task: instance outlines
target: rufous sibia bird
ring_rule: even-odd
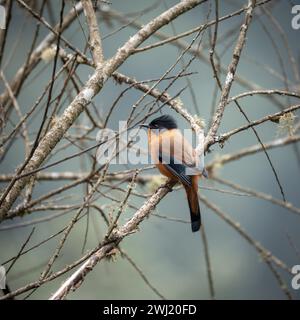
[[[201,219],[199,202],[198,197],[198,183],[199,177],[203,176],[208,177],[204,165],[203,154],[201,159],[197,156],[195,151],[189,142],[184,137],[178,128],[175,120],[169,115],[163,115],[153,120],[148,124],[142,124],[141,127],[146,127],[148,130],[148,145],[152,161],[163,175],[182,184],[185,189],[190,210],[191,226],[193,232],[199,231],[201,224]]]

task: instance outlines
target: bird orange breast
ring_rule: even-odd
[[[159,170],[161,174],[175,181],[178,181],[182,183],[185,189],[189,206],[192,231],[195,232],[199,230],[201,225],[201,221],[200,208],[198,198],[198,176],[196,171],[196,175],[188,174],[186,173],[186,169],[196,165],[195,152],[191,145],[184,138],[178,129],[175,121],[171,116],[164,115],[155,119],[148,125],[148,140],[152,163],[154,163]]]
[[[174,180],[178,180],[166,167],[165,165],[160,162],[158,157],[159,153],[160,149],[161,150],[166,154],[172,154],[174,149],[174,139],[173,130],[166,131],[162,133],[157,134],[152,131],[149,130],[149,134],[148,136],[151,155],[152,160],[158,169],[159,169],[160,173],[169,178]]]

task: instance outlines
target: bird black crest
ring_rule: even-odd
[[[164,115],[157,118],[156,118],[150,122],[149,127],[153,129],[168,129],[168,130],[177,128],[177,124],[175,120],[172,116],[168,115]]]

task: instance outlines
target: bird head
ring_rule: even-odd
[[[148,124],[142,124],[139,126],[144,127],[145,127],[149,129],[165,129],[169,130],[178,128],[177,127],[177,124],[175,120],[172,116],[168,115],[163,115],[153,120]]]

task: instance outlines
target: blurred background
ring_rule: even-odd
[[[176,222],[150,215],[140,226],[140,230],[122,241],[122,247],[162,295],[168,299],[211,299],[202,237],[200,233],[192,234],[189,223]],[[201,209],[208,245],[215,295],[216,299],[286,299],[274,274],[254,247],[236,230],[202,203]],[[293,2],[274,0],[264,6],[271,16],[264,13],[261,7],[256,8],[236,75],[264,89],[288,89],[299,94],[300,83],[295,78],[285,43],[296,58],[297,67],[300,63],[299,30],[294,30],[291,25]],[[200,193],[233,219],[254,239],[290,267],[300,263],[297,250],[300,246],[300,217],[297,213],[245,193],[236,191],[211,179],[200,181]],[[81,287],[69,295],[68,299],[155,299],[159,298],[144,282],[130,263],[118,254],[111,259],[103,261],[89,274]],[[137,31],[133,24],[145,24],[178,1],[112,0],[110,5],[103,5],[98,13],[105,58],[111,57],[122,44]],[[264,153],[260,152],[215,168],[215,176],[282,200],[281,194],[273,173]],[[212,110],[218,103],[220,95],[210,64],[197,56],[186,71],[194,73],[188,77],[192,88],[184,90],[180,97],[189,112],[202,118],[209,126]],[[1,67],[8,81],[12,79],[29,52],[37,22],[13,0],[12,16]],[[174,63],[182,50],[174,45],[170,44],[133,55],[117,70],[138,80],[159,79]],[[6,277],[12,291],[38,279],[58,244],[61,234],[19,258]],[[268,150],[287,199],[296,207],[300,207],[299,186],[300,172],[299,151],[294,144]],[[33,228],[32,224],[16,228],[12,226],[57,214],[52,211],[37,210],[30,214],[0,223],[0,265],[17,254]],[[51,78],[53,62],[42,60],[28,78],[17,98],[23,114],[29,111]],[[219,23],[216,51],[224,68],[230,63],[234,46],[244,17],[243,13]],[[170,36],[180,33],[215,19],[215,1],[209,1],[180,17],[160,31]],[[81,257],[88,220],[84,217],[76,224],[53,268],[57,271]],[[189,214],[184,192],[180,189],[168,194],[160,203],[154,213],[188,222]],[[253,131],[247,130],[230,138],[221,149],[216,143],[205,158],[207,164],[219,157],[258,143]],[[76,211],[72,210],[56,218],[35,225],[35,231],[25,248],[29,248],[56,233],[68,224]],[[277,104],[266,96],[254,95],[241,99],[240,103],[251,121],[280,110]],[[115,100],[128,85],[121,85],[110,79],[93,101],[101,117],[105,118]],[[107,127],[116,130],[119,121],[127,119],[133,105],[143,94],[137,90],[129,90],[124,94],[111,114]],[[14,173],[24,160],[24,140],[18,136],[0,163],[1,175]],[[98,211],[91,209],[89,215],[86,251],[95,247],[105,234],[107,228]],[[87,25],[83,14],[64,32],[64,36],[82,52],[86,46]],[[46,172],[87,172],[91,165],[89,154],[85,154],[46,170]],[[245,120],[234,104],[229,104],[226,109],[219,132],[221,134],[245,124]],[[288,132],[280,130],[278,123],[268,122],[256,128],[262,141],[267,142],[286,136]],[[86,185],[80,185],[55,197],[59,203],[81,204],[86,193]],[[47,299],[70,274],[65,275],[42,286],[31,295],[28,299]],[[63,139],[46,162],[50,163],[80,151],[75,145],[65,146],[68,140]],[[34,188],[33,199],[68,183],[59,181],[37,181]],[[247,1],[226,0],[219,2],[219,17],[224,16],[246,5]],[[61,0],[54,0],[50,10],[45,9],[43,16],[52,25],[58,24]],[[291,274],[273,265],[294,299],[300,298],[300,292],[291,287]],[[210,38],[214,27],[201,33],[201,55],[209,60]],[[43,100],[38,110],[30,119],[30,138],[34,140],[41,118]],[[173,97],[188,83],[184,77],[177,80],[167,92]],[[94,70],[82,64],[76,71],[80,79],[85,83]],[[181,129],[190,127],[188,123],[165,105],[161,112],[174,115]],[[2,134],[9,134],[18,121],[18,117],[14,110]],[[229,95],[233,96],[250,90],[236,80]],[[149,196],[153,191],[153,182],[142,185],[138,184],[136,191]],[[126,22],[104,15],[112,9],[133,23],[121,28]],[[297,98],[275,97],[285,108],[297,103]],[[136,211],[128,206],[121,216],[119,224],[126,222]],[[108,172],[143,167],[130,165],[111,165]],[[130,204],[139,208],[147,199],[132,195]],[[36,43],[40,43],[49,31],[42,25]],[[75,124],[89,125],[90,119],[83,113]],[[96,202],[101,206],[112,204],[110,200],[101,195]],[[54,93],[58,94],[64,80],[60,79],[54,85]],[[75,137],[79,129],[74,126],[68,132],[70,138]],[[109,194],[119,200],[125,195],[115,190]],[[70,103],[67,96],[60,106],[60,113]],[[175,75],[183,68],[180,62],[169,75]],[[196,35],[193,34],[181,40],[189,44]],[[153,36],[141,46],[157,42],[157,38]],[[66,14],[75,2],[66,1]],[[93,146],[96,140],[85,141],[84,147]],[[158,84],[158,88],[163,90],[169,81]],[[193,57],[188,53],[184,57],[185,64]],[[42,1],[35,1],[36,9],[40,8]],[[89,136],[96,138],[96,128]],[[0,93],[6,87],[0,82]],[[154,169],[145,173],[158,174]],[[102,186],[103,194],[109,190]],[[2,189],[8,182],[1,182]],[[226,81],[223,73],[220,81]],[[280,26],[281,34],[275,24]]]

